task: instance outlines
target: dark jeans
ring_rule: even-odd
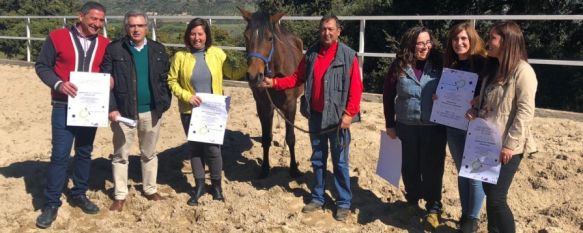
[[[44,194],[47,200],[46,206],[61,206],[62,203],[60,199],[62,192],[67,180],[67,172],[71,150],[74,142],[75,150],[75,154],[72,164],[72,178],[74,186],[71,191],[71,197],[83,195],[87,192],[91,165],[91,154],[96,131],[96,127],[81,127],[67,126],[67,104],[55,103],[53,106],[51,119],[52,129],[52,152],[46,175],[47,182]]]
[[[501,166],[500,174],[496,185],[484,182],[482,183],[486,196],[486,205],[488,224],[488,232],[493,233],[515,233],[515,224],[513,215],[511,210],[507,203],[507,195],[514,176],[522,159],[522,154],[518,155],[513,155],[511,160],[506,164]]]
[[[220,145],[199,142],[187,141],[187,151],[190,155],[191,165],[193,170],[193,174],[195,179],[204,179],[205,175],[204,165],[207,164],[209,168],[210,172],[210,178],[216,180],[220,180],[222,176],[222,172],[223,164]],[[186,135],[188,135],[188,131],[190,122],[191,114],[181,114],[181,121]]]
[[[314,133],[310,134],[310,138],[312,149],[311,161],[314,174],[314,183],[312,189],[312,202],[316,202],[322,204],[324,203],[324,198],[328,153],[328,144],[330,144],[330,149],[332,156],[332,160],[334,179],[334,185],[338,194],[336,202],[337,207],[342,208],[351,208],[352,193],[350,187],[349,164],[349,146],[351,138],[349,129],[341,129],[340,131],[334,130],[325,134]],[[320,131],[322,118],[322,113],[312,111],[309,121],[309,130],[313,132]]]
[[[417,205],[419,199],[424,199],[426,202],[426,210],[431,213],[440,213],[442,209],[441,197],[442,179],[444,172],[444,168],[446,137],[445,127],[436,125],[408,125],[397,122],[396,128],[397,134],[402,143],[402,166],[401,170],[406,193],[406,199],[411,204]]]

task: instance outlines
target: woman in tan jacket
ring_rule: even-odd
[[[527,62],[527,56],[524,39],[521,29],[516,23],[509,21],[503,21],[495,24],[490,31],[490,38],[488,42],[488,56],[491,57],[486,66],[486,72],[480,96],[481,101],[478,116],[495,123],[502,134],[502,148],[500,154],[500,160],[502,164],[497,184],[482,183],[487,198],[486,203],[488,222],[488,232],[515,232],[515,225],[512,212],[507,203],[507,194],[513,178],[524,155],[535,152],[535,148],[531,133],[531,126],[535,110],[535,97],[537,86],[537,81],[535,72]],[[476,114],[470,111],[467,118],[472,119]]]

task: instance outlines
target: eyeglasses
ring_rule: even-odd
[[[416,43],[416,47],[420,48],[427,47],[431,46],[432,44],[433,43],[429,40],[425,42],[418,42]]]
[[[128,28],[140,28],[140,29],[148,26],[146,25],[148,24],[130,24],[129,23]]]

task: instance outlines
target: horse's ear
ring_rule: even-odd
[[[270,20],[272,23],[276,23],[286,14],[282,12],[278,12],[270,16]]]
[[[250,21],[251,19],[252,13],[242,8],[237,6],[237,7],[241,13],[242,17],[247,21]]]

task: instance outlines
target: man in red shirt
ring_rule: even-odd
[[[302,212],[307,213],[322,209],[324,198],[326,167],[328,155],[328,143],[330,147],[334,174],[334,183],[337,193],[335,220],[344,221],[350,213],[352,194],[350,189],[349,162],[350,127],[351,123],[360,120],[360,103],[363,87],[356,52],[343,43],[338,41],[341,32],[341,28],[338,18],[332,15],[323,17],[320,22],[320,42],[309,48],[294,73],[288,77],[278,78],[265,78],[261,86],[281,90],[291,88],[305,84],[305,93],[301,100],[300,111],[308,120],[312,150],[311,161],[315,176],[315,180],[312,190],[312,201],[303,208]]]

